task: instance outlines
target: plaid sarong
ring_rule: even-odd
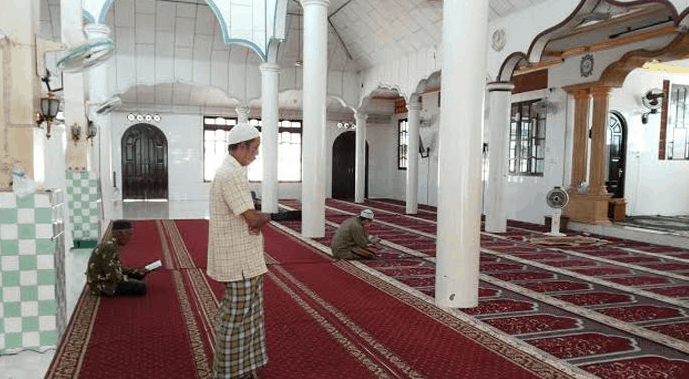
[[[213,366],[213,379],[227,379],[240,378],[266,364],[268,360],[265,339],[263,296],[263,274],[256,277],[239,281],[224,283],[225,287],[223,298],[219,306],[218,320],[216,329],[217,339],[216,351]]]

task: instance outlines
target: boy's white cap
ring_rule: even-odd
[[[372,220],[373,220],[374,216],[374,214],[372,210],[369,209],[365,209],[361,211],[360,216],[367,219]]]
[[[239,123],[232,128],[228,134],[228,145],[231,145],[246,141],[252,140],[260,136],[259,131],[253,126],[247,123]]]

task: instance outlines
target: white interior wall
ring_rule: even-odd
[[[625,181],[625,197],[627,201],[626,214],[630,216],[639,215],[689,215],[689,197],[686,190],[689,185],[689,160],[659,160],[658,155],[660,128],[660,112],[649,116],[648,123],[644,125],[641,121],[641,116],[646,110],[641,103],[641,97],[652,88],[662,89],[663,80],[667,79],[672,83],[689,85],[689,74],[672,74],[662,71],[651,71],[636,69],[629,74],[625,80],[623,87],[613,92],[610,101],[610,109],[619,111],[624,117],[628,125],[627,154]]]
[[[505,190],[505,200],[507,204],[507,218],[512,219],[542,224],[545,216],[553,212],[545,203],[545,197],[548,191],[555,186],[565,187],[564,162],[567,151],[565,138],[568,107],[567,95],[564,91],[557,89],[552,90],[546,89],[512,95],[511,101],[514,103],[536,99],[547,99],[554,104],[554,110],[546,114],[546,131],[545,164],[543,176],[526,176],[508,175]]]

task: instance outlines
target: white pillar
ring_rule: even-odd
[[[483,98],[485,83],[488,1],[445,0],[443,4],[443,53],[441,86],[442,92],[439,137],[439,179],[437,237],[436,287],[435,294],[437,306],[459,308],[475,307],[478,303],[480,228],[481,152],[482,137],[481,128],[483,114]]]
[[[356,135],[355,154],[355,203],[363,203],[365,199],[366,173],[366,144],[367,114],[362,112],[358,112],[355,114],[356,122],[356,127],[355,131]]]
[[[236,113],[237,113],[238,123],[247,123],[249,122],[249,118],[250,108],[246,106],[240,106],[235,109]]]
[[[261,188],[261,211],[272,213],[278,212],[278,134],[279,130],[278,109],[278,79],[280,67],[278,65],[270,63],[265,63],[260,66],[262,77],[262,102],[261,114],[262,120],[262,139],[261,143],[262,149],[263,177]]]
[[[85,140],[85,132],[87,125],[85,111],[84,74],[80,73],[64,73],[63,78],[64,110],[65,124],[68,142],[67,144],[66,161],[67,170],[74,171],[85,171],[88,166],[88,144]],[[62,41],[68,44],[81,43],[86,40],[83,34],[83,21],[81,0],[61,0],[61,27]],[[72,125],[80,127],[79,139],[76,143],[72,137]],[[79,37],[82,41],[75,40],[75,37]],[[69,48],[77,47],[70,44]]]
[[[414,94],[407,105],[408,135],[407,165],[406,178],[406,214],[416,214],[418,209],[418,187],[419,155],[418,151],[419,147],[419,140],[420,114],[421,104],[418,96]]]
[[[303,76],[303,127],[302,170],[303,174],[302,187],[302,235],[309,237],[323,237],[325,233],[325,164],[326,160],[325,153],[326,101],[327,65],[327,13],[329,0],[302,0],[301,4],[304,10],[304,53]]]
[[[490,104],[488,153],[489,157],[489,173],[487,183],[485,199],[485,214],[486,218],[485,227],[486,232],[506,232],[507,220],[507,212],[504,193],[507,177],[508,151],[507,149],[511,111],[510,94],[515,85],[505,82],[488,83],[489,99]]]

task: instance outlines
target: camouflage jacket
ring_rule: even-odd
[[[118,252],[119,246],[116,240],[112,239],[99,244],[93,251],[89,260],[86,275],[91,294],[95,295],[99,295],[103,292],[108,293],[114,293],[114,289],[125,280],[125,276],[136,270],[122,266],[120,260]]]

